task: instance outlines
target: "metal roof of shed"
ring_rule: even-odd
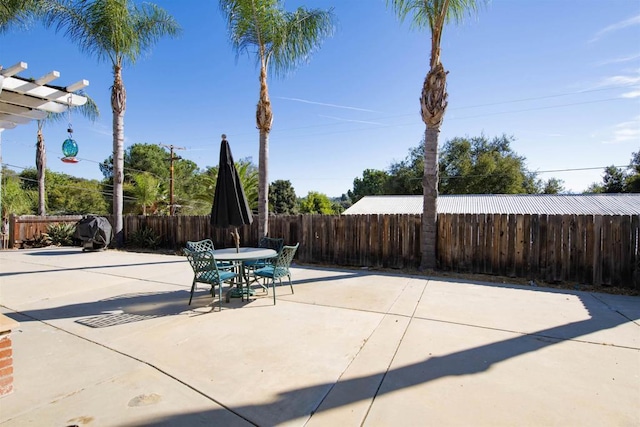
[[[555,195],[545,194],[529,194],[501,195],[442,195],[438,197],[438,213],[505,214],[576,214],[619,215],[640,214],[640,194],[559,194]],[[347,215],[368,214],[421,214],[423,209],[423,195],[390,195],[388,196],[366,196],[342,213]]]

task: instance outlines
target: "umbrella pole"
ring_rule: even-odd
[[[234,231],[231,233],[234,239],[236,250],[237,253],[239,253],[240,239],[239,233],[237,228],[234,228]]]

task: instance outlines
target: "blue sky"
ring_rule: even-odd
[[[629,164],[631,153],[640,150],[640,2],[633,0],[494,0],[473,18],[446,28],[442,39],[442,60],[448,74],[449,105],[440,137],[441,143],[458,136],[514,136],[513,150],[527,159],[526,165],[543,179],[562,178],[568,191],[581,192],[594,182],[601,182],[604,166]],[[429,65],[430,35],[400,23],[382,0],[290,0],[285,3],[287,10],[300,6],[335,9],[336,32],[307,63],[283,78],[270,77],[270,93],[274,115],[269,154],[269,180],[290,179],[299,197],[315,190],[333,197],[347,192],[366,168],[383,169],[405,157],[421,140],[425,129],[419,115],[419,94]],[[159,143],[187,148],[177,153],[197,163],[200,168],[217,164],[221,133],[227,134],[235,159],[250,157],[258,162],[258,132],[255,127],[255,107],[258,97],[258,73],[254,59],[245,55],[237,57],[228,40],[226,26],[215,0],[160,0],[155,2],[172,14],[184,29],[181,38],[162,40],[135,65],[124,70],[123,76],[128,95],[125,122],[125,144]],[[112,153],[109,89],[113,80],[110,66],[83,55],[60,34],[37,27],[26,30],[14,29],[0,37],[0,64],[6,67],[24,60],[30,67],[19,75],[36,78],[57,69],[62,75],[54,84],[67,85],[84,78],[91,82],[87,89],[102,111],[97,123],[89,123],[76,112],[71,118],[82,161],[73,165],[61,163],[61,145],[66,136],[66,123],[45,126],[49,169],[85,178],[102,179],[97,165]],[[34,167],[36,122],[2,132],[2,162],[17,171],[24,167]]]

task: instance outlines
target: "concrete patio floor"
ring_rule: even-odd
[[[51,426],[186,426],[205,425],[230,426],[636,426],[640,425],[640,298],[575,291],[469,282],[355,270],[297,267],[293,269],[295,295],[288,286],[277,287],[278,302],[274,307],[271,296],[258,292],[251,303],[234,299],[220,310],[203,286],[187,306],[192,273],[184,257],[111,251],[82,253],[80,248],[46,248],[40,249],[0,251],[0,311],[20,324],[13,332],[14,392],[0,398],[0,426],[46,425]]]

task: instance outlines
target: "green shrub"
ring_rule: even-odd
[[[74,241],[73,237],[75,232],[75,224],[67,223],[55,223],[51,224],[47,227],[47,233],[45,233],[48,237],[51,244],[59,246],[74,246]]]
[[[51,245],[51,239],[47,233],[41,233],[40,235],[36,236],[32,239],[26,239],[23,243],[23,248],[39,248],[46,247]]]
[[[129,246],[140,248],[157,249],[160,244],[161,240],[161,236],[157,235],[155,231],[148,227],[142,227],[135,232],[131,234],[127,242]]]

